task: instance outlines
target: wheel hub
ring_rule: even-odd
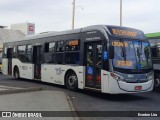
[[[74,85],[76,78],[76,76],[73,76],[73,75],[69,77],[68,83],[70,86]]]

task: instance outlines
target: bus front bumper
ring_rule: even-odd
[[[151,91],[153,89],[154,81],[155,80],[151,80],[143,83],[128,83],[121,81],[117,81],[119,87],[122,91],[131,92],[144,92]]]

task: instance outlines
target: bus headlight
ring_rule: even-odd
[[[154,78],[154,72],[151,72],[151,73],[147,75],[148,79],[148,81],[155,79]]]
[[[148,77],[148,81],[153,80],[154,79],[154,75],[152,75]]]
[[[111,76],[115,79],[117,80],[124,81],[124,78],[121,76],[115,73],[111,72]]]

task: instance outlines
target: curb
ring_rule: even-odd
[[[4,94],[8,94],[19,93],[26,92],[39,91],[43,89],[36,87],[32,87],[28,88],[24,88],[10,89],[0,91],[0,95]]]
[[[74,120],[80,120],[80,119],[77,114],[72,102],[70,98],[67,94],[65,94],[67,99],[72,113]]]

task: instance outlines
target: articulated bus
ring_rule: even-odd
[[[150,45],[143,32],[132,28],[123,27],[106,25],[95,25],[79,29],[61,32],[56,32],[38,35],[30,36],[16,42],[12,42],[4,43],[3,49],[2,70],[3,74],[8,75],[13,75],[16,79],[21,78],[32,79],[66,86],[69,90],[86,89],[98,91],[104,93],[116,94],[125,93],[134,93],[151,91],[153,88],[154,80],[154,75],[152,67],[152,61],[151,56]]]

